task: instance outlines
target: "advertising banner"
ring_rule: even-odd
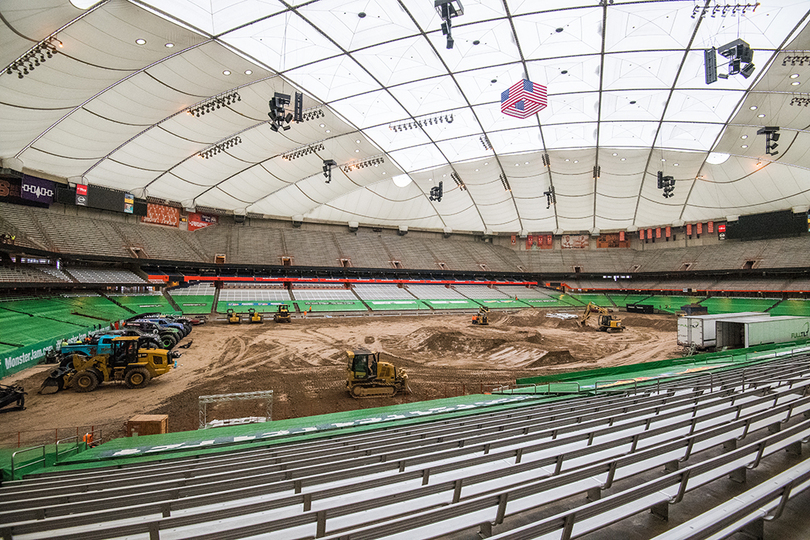
[[[142,222],[147,223],[157,224],[175,227],[179,226],[180,215],[179,208],[149,203],[147,206],[147,215],[141,218]]]
[[[543,249],[553,249],[553,237],[551,234],[547,234],[549,235],[546,235],[546,241],[543,247]]]
[[[82,206],[87,206],[88,202],[87,191],[87,185],[78,184],[76,187],[76,195],[75,204]]]
[[[218,223],[218,217],[216,216],[198,213],[188,213],[188,230],[193,231],[207,227]]]
[[[587,249],[589,246],[589,235],[563,235],[561,238],[561,247],[564,249]]]
[[[53,202],[55,191],[55,185],[51,181],[25,175],[22,180],[21,187],[21,196],[25,199],[49,205]]]
[[[531,249],[534,241],[534,239],[533,235],[528,235],[526,241],[526,250]]]
[[[686,231],[688,236],[691,236],[692,234],[692,224],[687,224],[686,227]]]
[[[707,232],[709,233],[713,233],[714,231],[714,223],[713,221],[709,221],[707,225]]]
[[[125,193],[124,200],[124,212],[127,213],[132,214],[134,210],[134,195],[129,193]]]
[[[666,239],[671,237],[671,226],[667,226],[665,230]]]
[[[698,235],[702,234],[702,223],[697,223],[696,227],[697,229],[697,233]]]
[[[517,244],[517,239],[516,235],[512,235],[511,238],[511,245],[514,246]],[[190,226],[190,223],[189,224]]]

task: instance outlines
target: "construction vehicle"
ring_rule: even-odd
[[[275,313],[273,318],[275,322],[280,323],[291,323],[291,315],[289,310],[289,306],[285,304],[280,304],[278,307],[278,311]]]
[[[241,316],[232,309],[227,309],[227,319],[229,324],[240,324],[241,322]]]
[[[579,326],[583,327],[592,314],[596,313],[598,316],[598,330],[610,333],[622,332],[624,328],[622,321],[614,316],[611,309],[601,307],[591,301],[586,307],[584,312],[578,319]]]
[[[251,323],[259,323],[259,324],[263,323],[263,316],[253,308],[248,308],[248,322]]]
[[[379,353],[363,349],[347,351],[347,389],[352,397],[357,399],[383,397],[392,397],[401,391],[410,392],[407,373],[402,369],[397,370],[393,364],[379,361]]]
[[[148,349],[138,348],[138,336],[120,336],[112,340],[110,353],[96,355],[89,357],[79,354],[64,357],[59,367],[52,370],[41,386],[40,393],[50,394],[71,386],[78,392],[90,392],[103,382],[122,381],[129,388],[142,388],[148,385],[151,379],[169,372],[175,364],[176,358],[180,357],[180,353],[159,349]]]
[[[488,325],[488,318],[489,308],[482,305],[479,309],[478,313],[472,316],[472,325]]]
[[[16,402],[16,406],[4,410],[0,412],[7,412],[13,410],[24,410],[25,395],[27,395],[22,386],[18,384],[14,384],[10,385],[0,385],[0,410]]]

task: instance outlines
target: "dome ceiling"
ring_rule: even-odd
[[[433,0],[201,0],[103,1],[84,9],[65,0],[5,0],[0,7],[0,122],[0,157],[5,165],[179,202],[185,207],[205,207],[315,221],[501,233],[607,231],[692,222],[810,205],[810,69],[807,1],[754,2],[692,1],[462,0],[464,13],[452,19],[453,48],[449,50]],[[738,73],[709,85],[704,82],[704,50],[741,38],[752,47],[754,69],[748,78]],[[547,87],[547,107],[523,120],[501,113],[501,93],[524,78]],[[274,93],[303,94],[304,121],[274,132],[268,114]],[[45,39],[59,52],[30,64],[14,64]],[[766,155],[762,126],[779,126],[778,154]],[[665,198],[657,185],[658,170],[675,179],[673,197]],[[329,183],[323,174],[323,160],[335,160]],[[430,200],[430,191],[442,181],[442,201]],[[719,73],[726,74],[725,58],[718,55]],[[547,204],[552,186],[557,204]]]

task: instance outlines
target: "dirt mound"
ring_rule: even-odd
[[[423,332],[424,328],[419,331],[419,334],[428,334],[415,345],[414,349],[419,352],[483,353],[497,348],[508,341],[504,339],[479,337],[467,335],[459,331],[435,331]]]
[[[527,365],[526,368],[535,368],[579,362],[570,352],[568,349],[562,350],[550,351],[530,364]]]
[[[677,319],[669,315],[645,315],[641,316],[633,314],[622,313],[617,316],[622,319],[623,323],[626,327],[637,327],[648,328],[662,331],[673,332],[677,332]]]
[[[537,333],[535,334],[527,337],[524,341],[534,344],[541,344],[543,341],[543,337],[541,334]]]

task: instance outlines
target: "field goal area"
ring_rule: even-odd
[[[198,400],[199,406],[199,429],[204,429],[208,428],[271,421],[272,417],[273,390],[263,391],[199,396]],[[244,401],[249,401],[252,400],[260,400],[265,402],[264,411],[266,416],[254,416],[208,421],[208,405],[213,404]]]

